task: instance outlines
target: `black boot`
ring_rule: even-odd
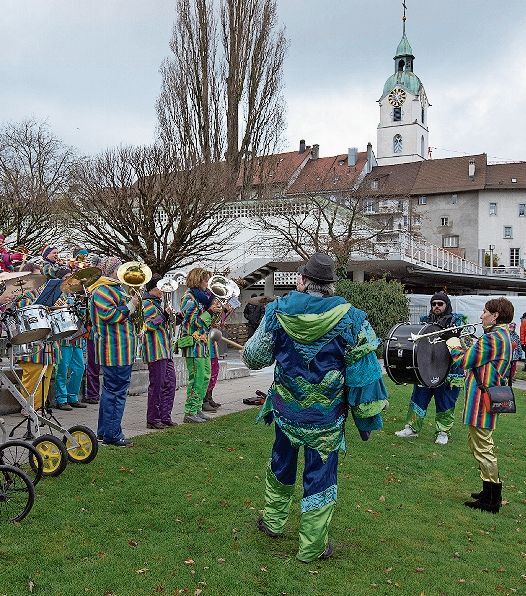
[[[479,499],[472,502],[464,502],[465,506],[473,509],[477,509],[490,512],[495,514],[498,513],[502,504],[502,483],[489,483],[489,494],[484,495]]]
[[[205,401],[209,401],[208,402],[212,407],[217,409],[217,408],[221,407],[221,404],[214,401],[212,397],[212,390],[208,390],[205,397]]]
[[[483,481],[483,490],[477,493],[473,492],[471,493],[471,497],[476,500],[478,500],[486,496],[487,494],[489,498],[491,483],[487,481]]]

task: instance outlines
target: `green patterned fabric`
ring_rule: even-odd
[[[299,549],[296,556],[298,560],[305,562],[310,562],[315,560],[322,555],[328,543],[328,530],[334,511],[335,503],[332,502],[319,509],[315,509],[302,513],[299,534]]]
[[[281,534],[288,518],[294,490],[294,485],[285,485],[278,481],[271,469],[270,461],[266,471],[265,492],[265,501],[266,505],[264,510],[263,519],[265,526],[275,533]]]
[[[442,412],[437,412],[435,420],[436,429],[436,433],[441,432],[449,432],[454,424],[454,417],[455,407],[450,409]]]
[[[288,315],[280,312],[276,313],[277,318],[285,331],[293,340],[303,343],[310,343],[316,341],[326,334],[328,330],[334,328],[347,312],[351,308],[351,304],[340,304],[329,310],[324,313],[312,314]]]

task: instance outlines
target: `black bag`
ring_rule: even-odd
[[[483,394],[485,409],[491,413],[516,413],[516,403],[514,394],[511,386],[507,385],[501,386],[485,387],[480,381],[477,369],[475,367],[473,370],[476,381]]]

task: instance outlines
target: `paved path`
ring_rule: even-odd
[[[209,414],[212,418],[247,409],[253,409],[255,414],[258,408],[254,406],[247,406],[241,401],[245,398],[255,396],[256,389],[266,392],[272,381],[273,373],[273,366],[260,371],[251,371],[249,377],[219,381],[214,391],[214,400],[223,405],[218,410],[217,414]],[[146,410],[147,394],[128,396],[122,425],[126,438],[157,431],[153,431],[146,428]],[[98,405],[88,405],[87,409],[74,409],[70,411],[53,410],[53,413],[65,428],[69,428],[75,424],[82,424],[96,430],[98,415]],[[173,413],[173,420],[178,423],[182,423],[184,403],[186,395],[186,387],[177,390]],[[8,431],[23,418],[19,415],[3,415]],[[17,430],[17,436],[22,436],[24,426]]]

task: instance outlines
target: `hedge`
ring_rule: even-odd
[[[337,293],[345,298],[354,306],[366,312],[369,320],[379,338],[386,338],[390,329],[397,323],[409,320],[409,304],[402,284],[396,281],[389,281],[382,279],[357,283],[347,280],[340,280],[337,285]]]

